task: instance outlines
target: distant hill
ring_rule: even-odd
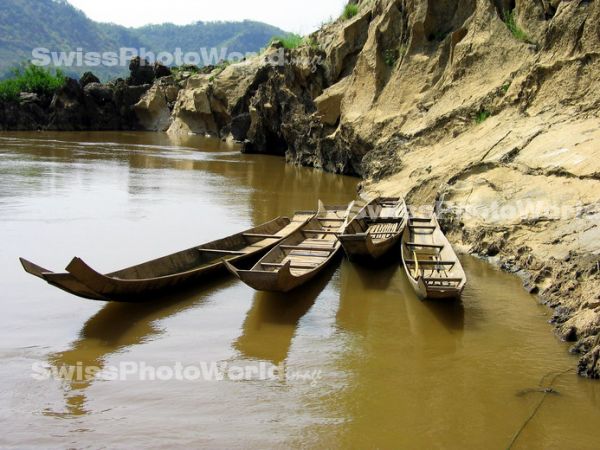
[[[52,51],[76,51],[79,47],[88,52],[99,52],[116,51],[125,47],[141,49],[158,53],[162,51],[174,52],[176,48],[181,48],[183,52],[199,52],[201,48],[227,48],[229,52],[238,52],[242,53],[258,51],[267,44],[273,36],[286,34],[283,30],[263,23],[250,21],[236,22],[198,22],[184,27],[171,24],[150,25],[139,28],[129,28],[113,24],[99,23],[91,20],[81,11],[75,8],[65,0],[2,0],[0,11],[0,76],[4,75],[14,66],[32,59],[32,48],[46,48]],[[127,67],[75,67],[63,69],[66,73],[79,74],[90,70],[104,79],[121,76],[127,73]]]

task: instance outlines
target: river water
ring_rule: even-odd
[[[52,270],[62,269],[75,254],[102,271],[110,271],[218,238],[297,210],[314,209],[318,199],[337,204],[354,199],[357,180],[286,165],[280,157],[242,155],[230,145],[197,137],[170,138],[162,133],[0,133],[0,263],[2,302],[0,337],[0,443],[1,447],[116,448],[180,446],[222,448],[316,447],[321,448],[507,448],[523,426],[513,448],[597,448],[600,440],[600,384],[574,375],[576,360],[553,335],[547,323],[551,313],[523,291],[519,280],[470,257],[462,258],[470,282],[460,303],[423,303],[415,297],[398,263],[378,269],[355,266],[344,260],[307,287],[286,296],[257,293],[229,277],[211,279],[205,286],[147,305],[105,304],[76,298],[23,273],[17,259],[20,255]],[[105,375],[94,379],[44,376],[54,369],[98,367]],[[112,376],[116,367],[131,372],[122,380]]]

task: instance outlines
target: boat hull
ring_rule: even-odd
[[[379,197],[363,204],[362,208],[357,212],[355,217],[349,222],[344,233],[339,235],[338,238],[346,254],[350,260],[357,262],[372,263],[385,257],[398,245],[406,224],[407,210],[405,202],[402,198],[383,198]]]
[[[55,273],[32,263],[24,258],[19,258],[25,272],[37,277],[58,288],[68,293],[87,299],[93,300],[106,301],[107,299],[96,292],[92,290],[68,273]]]
[[[401,233],[390,239],[377,243],[376,244],[368,234],[364,233],[363,234],[347,235],[341,235],[338,237],[346,254],[351,261],[369,263],[374,262],[387,256],[393,249],[397,248],[399,242],[401,238]]]
[[[103,274],[93,269],[80,258],[74,258],[66,268],[66,273],[54,273],[21,258],[21,263],[27,272],[46,281],[50,284],[74,295],[88,299],[104,301],[129,302],[141,302],[150,301],[165,294],[194,285],[207,277],[227,273],[224,263],[228,260],[242,265],[261,257],[275,245],[312,218],[311,214],[305,213],[297,216],[292,220],[281,217],[262,225],[223,239],[189,249],[132,267],[108,274]],[[242,251],[232,250],[245,244]]]
[[[248,286],[258,291],[281,293],[288,293],[311,281],[330,265],[334,259],[340,255],[340,247],[327,262],[323,263],[318,269],[307,273],[301,276],[296,276],[293,274],[289,264],[275,272],[262,271],[242,270],[237,269],[234,265],[227,262],[225,264],[228,270]]]
[[[249,286],[258,291],[277,292],[283,293],[291,291],[310,281],[331,264],[341,251],[341,245],[337,236],[344,231],[348,220],[349,208],[343,207],[325,207],[319,202],[319,211],[314,218],[307,222],[304,226],[277,245],[262,258],[249,270],[240,270],[233,261],[225,263],[228,270]]]
[[[413,228],[420,229],[434,228],[430,234],[416,234],[409,224],[406,228],[402,237],[401,253],[404,270],[411,285],[419,298],[423,300],[451,300],[460,298],[466,284],[466,276],[461,264],[450,243],[441,231],[439,224],[433,215],[428,222],[421,219],[421,223],[429,223],[429,225],[417,225]],[[426,249],[424,253],[418,253],[415,248]]]

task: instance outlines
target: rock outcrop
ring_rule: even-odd
[[[171,126],[171,115],[180,90],[180,86],[173,76],[168,76],[158,80],[144,95],[134,107],[139,123],[143,129],[150,131],[165,131]]]
[[[158,90],[164,95],[168,104],[172,107],[179,88],[173,80],[169,81],[170,69],[158,64],[152,65],[143,64],[137,59],[131,62],[131,75],[127,81],[119,79],[106,83],[101,83],[97,77],[89,72],[85,73],[80,80],[67,79],[64,85],[50,97],[39,96],[35,94],[23,93],[17,101],[0,102],[0,129],[11,130],[126,130],[149,129],[162,130],[165,124],[170,123],[170,109],[164,118],[148,117],[149,113],[138,115],[136,106],[149,89]],[[147,107],[157,112],[160,108],[156,100],[147,103]],[[151,85],[156,80],[157,85]]]
[[[194,77],[179,93],[169,132],[197,132],[244,141],[244,150],[285,155],[290,162],[363,177],[362,190],[390,195],[401,194],[413,205],[441,204],[445,208],[444,225],[453,241],[469,253],[480,255],[523,277],[526,287],[556,311],[553,320],[560,338],[574,342],[573,351],[581,354],[580,374],[600,378],[598,340],[600,333],[600,171],[599,162],[600,70],[600,1],[492,0],[359,0],[359,14],[349,20],[337,20],[310,36],[298,50],[284,50],[284,65],[268,63],[268,56],[282,50],[275,45],[260,57],[205,76]]]

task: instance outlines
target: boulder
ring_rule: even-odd
[[[53,130],[84,130],[89,128],[90,124],[88,113],[85,106],[84,92],[80,83],[74,79],[67,79],[65,85],[56,92],[51,103],[50,108],[49,122],[47,128]]]
[[[243,113],[234,117],[231,121],[231,125],[230,129],[233,139],[237,141],[242,142],[246,140],[247,134],[251,124],[251,117],[249,113]]]
[[[154,70],[154,78],[157,79],[170,76],[172,75],[172,73],[170,69],[164,65],[158,62],[155,62],[153,70]]]
[[[207,77],[202,83],[202,78],[198,77],[188,80],[188,85],[196,87],[184,89],[180,91],[173,110],[173,118],[172,123],[167,132],[173,134],[202,134],[206,135],[219,136],[219,128],[213,115],[211,106],[212,88],[208,83]]]
[[[100,83],[100,82],[99,78],[94,75],[93,73],[88,71],[84,73],[81,77],[79,81],[79,84],[83,87],[84,87],[91,83]]]
[[[113,94],[114,90],[108,85],[103,84],[98,82],[90,83],[84,87],[84,95],[91,98],[96,104],[100,105],[104,105],[112,102],[114,98]]]
[[[24,103],[39,103],[40,101],[40,97],[35,93],[25,92],[21,92],[19,95],[19,102],[23,104]]]
[[[337,124],[341,114],[341,103],[350,80],[350,77],[346,77],[339,82],[325,90],[321,95],[314,100],[317,110],[322,122],[327,125],[333,126]]]
[[[169,127],[171,123],[171,114],[179,89],[177,85],[172,77],[164,77],[152,86],[135,105],[134,109],[141,127],[146,130],[153,131],[166,131]]]
[[[131,60],[129,67],[130,75],[127,81],[127,85],[134,86],[148,84],[152,84],[155,78],[155,70],[154,66],[149,63],[148,60],[143,60],[139,57],[136,57]]]

